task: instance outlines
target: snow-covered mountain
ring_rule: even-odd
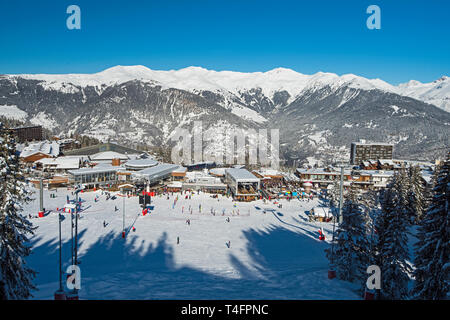
[[[443,78],[431,84],[410,83],[405,85],[393,86],[379,79],[368,79],[351,74],[339,76],[335,74],[319,72],[313,75],[304,75],[289,69],[279,68],[266,72],[245,73],[226,71],[219,72],[196,67],[191,67],[179,70],[161,71],[152,70],[142,66],[117,66],[95,74],[35,75],[0,75],[0,114],[11,114],[11,110],[18,110],[21,118],[31,123],[39,123],[57,133],[75,132],[94,136],[103,140],[113,139],[123,143],[158,145],[170,145],[170,139],[178,127],[192,128],[193,121],[201,120],[208,136],[215,136],[233,128],[241,128],[247,133],[260,128],[279,128],[282,156],[288,159],[305,159],[309,157],[332,158],[339,152],[346,156],[350,142],[361,139],[396,142],[397,155],[421,158],[432,158],[450,146],[450,114],[428,103],[448,100],[448,78]]]
[[[397,93],[417,99],[434,105],[450,113],[450,78],[447,76],[442,76],[441,78],[432,82],[428,83],[422,83],[418,81],[412,80],[406,83],[402,84],[397,87]]]
[[[59,90],[65,92],[77,92],[80,88],[91,86],[96,88],[100,91],[107,86],[124,83],[133,80],[138,80],[156,85],[160,85],[164,88],[176,88],[195,93],[201,91],[226,92],[237,95],[243,92],[258,88],[266,97],[272,97],[276,92],[285,91],[293,98],[303,91],[313,87],[318,87],[329,85],[337,87],[343,85],[368,90],[373,89],[396,90],[391,85],[379,79],[371,80],[351,74],[341,76],[331,73],[319,72],[313,75],[305,75],[286,68],[277,68],[267,72],[259,72],[247,73],[228,71],[217,71],[209,70],[199,67],[190,67],[178,70],[162,71],[152,70],[144,66],[116,66],[95,74],[63,74],[59,75],[47,74],[31,74],[13,75],[7,76],[12,79],[17,78],[40,80],[45,82],[41,85],[47,90]]]

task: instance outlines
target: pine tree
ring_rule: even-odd
[[[422,218],[425,208],[425,188],[423,184],[423,180],[419,166],[413,166],[409,168],[409,184],[410,188],[409,193],[409,202],[412,216],[410,217],[412,223],[418,223]]]
[[[379,192],[374,190],[369,190],[361,195],[360,201],[359,201],[362,206],[364,214],[365,214],[366,228],[369,238],[369,245],[370,249],[368,253],[369,255],[368,260],[370,265],[376,264],[376,259],[377,255],[376,248],[375,226],[376,218],[380,213],[381,208],[379,201]]]
[[[332,183],[332,187],[329,194],[330,194],[330,205],[333,207],[337,208],[339,207],[340,195],[340,179],[338,178]],[[343,193],[343,197],[344,197],[346,193],[344,188]]]
[[[15,141],[12,133],[0,123],[0,216],[0,300],[21,299],[25,299],[31,296],[30,291],[35,288],[31,282],[36,273],[28,267],[24,259],[30,254],[31,248],[27,245],[28,239],[28,235],[32,235],[34,229],[31,223],[21,214],[22,208],[22,204],[30,200],[30,195],[25,186],[24,179],[19,164],[19,160],[16,151]]]
[[[408,235],[407,231],[409,214],[410,210],[408,207],[408,194],[407,190],[408,186],[406,171],[403,169],[394,175],[393,180],[383,192],[380,200],[381,204],[381,210],[380,214],[377,218],[377,249],[378,253],[377,262],[381,270],[381,297],[385,299],[394,299],[392,300],[405,299],[408,297],[408,289],[409,275],[411,269],[407,261],[409,256],[407,244]]]
[[[414,273],[415,279],[413,294],[415,298],[419,299],[434,300],[447,298],[449,293],[450,267],[449,259],[450,249],[450,217],[449,213],[450,191],[450,180],[449,176],[450,164],[450,152],[444,164],[439,170],[436,181],[436,185],[433,189],[434,197],[419,226],[418,235],[418,241],[415,245],[416,253],[415,263],[416,269]]]
[[[353,191],[349,191],[344,203],[342,212],[343,216],[343,221],[339,226],[337,230],[333,245],[333,252],[327,249],[327,256],[336,271],[336,274],[339,279],[352,282],[359,281],[362,285],[365,284],[366,273],[365,273],[369,260],[369,244],[367,236],[365,215],[362,208],[357,199]]]

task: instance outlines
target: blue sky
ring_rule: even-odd
[[[27,1],[18,0],[0,2],[0,73],[94,73],[116,65],[144,65],[152,69],[166,70],[183,68],[194,65],[216,70],[250,71],[265,71],[278,67],[285,67],[307,74],[323,71],[341,74],[352,73],[371,78],[379,78],[395,84],[413,79],[425,82],[433,81],[443,75],[450,75],[450,1],[446,0],[369,0],[273,1],[257,0],[129,0],[125,1],[105,0],[53,0]],[[66,7],[76,3],[81,9],[81,30],[68,30],[66,26]],[[381,30],[370,30],[365,26],[368,15],[365,8],[376,3],[381,9]]]

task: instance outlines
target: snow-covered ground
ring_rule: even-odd
[[[81,262],[81,299],[360,299],[352,284],[335,279],[331,280],[327,278],[328,263],[323,250],[328,247],[332,229],[332,224],[308,222],[306,212],[318,204],[318,200],[307,202],[282,200],[281,210],[273,203],[264,203],[260,200],[249,203],[233,202],[231,198],[221,197],[214,199],[208,194],[193,195],[191,201],[176,193],[168,201],[166,197],[153,197],[154,212],[143,217],[137,197],[125,198],[126,227],[128,231],[126,239],[121,238],[124,197],[119,197],[115,200],[106,200],[106,196],[98,191],[80,194],[83,202],[79,230],[79,258]],[[35,299],[51,299],[58,286],[58,215],[55,210],[64,206],[67,193],[73,199],[72,192],[63,187],[55,191],[44,191],[44,206],[49,213],[44,217],[30,220],[38,227],[32,240],[33,253],[27,260],[30,266],[38,272],[35,282],[39,290],[33,293]],[[70,215],[65,214],[67,218],[62,222],[63,244],[63,269],[70,265]],[[26,206],[24,213],[37,215],[39,204],[39,192],[35,190],[35,201]],[[328,241],[318,241],[318,230],[322,226]],[[56,194],[57,198],[50,198],[50,193]],[[180,199],[173,205],[177,194]],[[188,218],[191,222],[190,226],[185,222]],[[96,195],[101,200],[94,202]],[[135,232],[130,230],[132,226],[136,228]],[[108,224],[104,229],[103,220]]]

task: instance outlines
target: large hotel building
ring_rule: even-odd
[[[363,161],[371,160],[388,159],[392,159],[393,155],[393,144],[381,143],[352,142],[351,144],[350,159],[351,164],[358,165]]]

